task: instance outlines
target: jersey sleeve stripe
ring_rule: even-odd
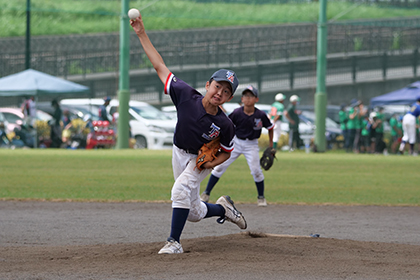
[[[165,83],[164,92],[165,94],[169,94],[170,86],[172,79],[173,76],[175,76],[171,73],[170,72],[167,78]]]
[[[220,146],[223,151],[228,152],[229,152],[229,153],[233,151],[234,147],[233,144],[231,147],[227,147],[221,144]]]
[[[271,126],[266,129],[268,130],[272,130],[274,128],[275,124],[272,124]]]

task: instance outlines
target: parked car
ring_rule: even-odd
[[[80,106],[74,105],[70,106],[62,104],[60,104],[60,108],[61,108],[63,112],[68,111],[70,115],[70,119],[74,119],[78,118],[83,119],[86,115],[90,115],[90,116],[94,122],[94,120],[99,120],[99,116],[97,116],[97,111],[93,116],[91,111],[92,107],[81,105]],[[51,106],[51,102],[38,102],[37,104],[37,108],[51,115],[53,114],[55,109]]]
[[[52,116],[38,109],[36,115],[36,120],[43,122],[38,124],[36,128],[36,133],[32,127],[26,125],[25,121],[25,117],[20,108],[0,108],[0,112],[1,112],[8,123],[8,128],[9,132],[13,132],[22,140],[24,145],[30,147],[38,147],[41,143],[48,146],[49,144],[48,140],[49,132],[48,121],[52,119]],[[34,143],[36,138],[38,142]],[[37,137],[34,136],[37,135]]]
[[[4,131],[6,134],[12,131],[13,130],[8,130],[10,129],[9,124],[9,123],[2,112],[0,112],[0,122],[4,127]]]
[[[13,129],[16,128],[20,128],[24,123],[25,125],[25,118],[20,108],[7,108],[3,107],[5,108],[0,108],[0,112],[1,112],[8,123],[8,127],[7,128],[10,132],[15,130]],[[43,121],[47,121],[47,122],[52,119],[52,116],[40,110],[37,110],[36,119],[39,120]]]
[[[163,113],[164,114],[172,119],[177,119],[177,113],[175,105],[167,105],[169,106],[165,106],[161,107],[161,110]]]
[[[327,105],[326,109],[327,117],[339,124],[340,120],[339,117],[339,113],[341,109],[341,107],[337,105]],[[315,112],[315,109],[313,105],[299,105],[299,109],[303,111],[306,111]]]
[[[325,127],[325,135],[327,143],[327,148],[332,148],[333,145],[337,143],[341,144],[344,140],[344,137],[341,130],[340,125],[330,118],[326,116]],[[316,126],[315,123],[316,115],[314,112],[308,111],[302,111],[301,116],[300,114],[300,119],[304,121],[309,125],[312,125],[315,130]]]
[[[172,148],[173,142],[173,135],[175,130],[176,120],[170,118],[164,114],[157,108],[147,103],[138,101],[129,101],[129,121],[132,137],[135,138],[136,142],[135,148],[161,149]],[[60,102],[61,105],[89,108],[89,112],[94,116],[98,116],[99,108],[104,103],[104,99],[65,99]],[[118,111],[119,101],[114,98],[106,109],[110,119]]]

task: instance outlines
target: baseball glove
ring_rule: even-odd
[[[262,157],[260,159],[260,163],[261,167],[265,170],[269,170],[273,164],[276,152],[277,151],[273,148],[268,147],[263,153]]]
[[[205,168],[201,166],[207,162],[211,162],[218,157],[216,155],[220,148],[220,141],[219,137],[215,138],[211,142],[203,144],[203,146],[201,147],[196,160],[196,167],[201,171]]]

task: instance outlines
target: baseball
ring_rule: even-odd
[[[135,19],[140,16],[140,13],[138,9],[133,8],[128,11],[128,15],[130,19]]]

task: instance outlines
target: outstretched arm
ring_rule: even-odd
[[[145,52],[157,73],[159,77],[163,84],[165,84],[170,71],[165,64],[161,56],[155,48],[151,42],[147,34],[146,33],[141,14],[140,16],[134,20],[130,20],[130,24],[137,35]]]

